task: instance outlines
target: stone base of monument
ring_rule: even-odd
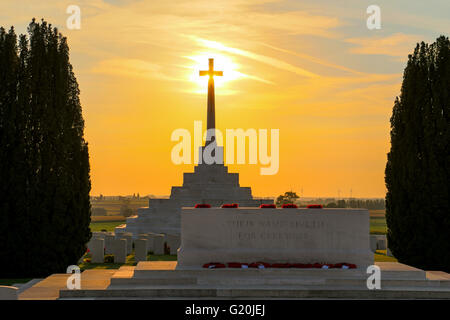
[[[450,299],[450,274],[442,272],[428,272],[398,263],[386,262],[378,262],[374,264],[381,268],[381,288],[370,290],[367,286],[367,278],[370,276],[360,269],[232,269],[209,269],[201,268],[186,270],[176,269],[176,262],[155,262],[148,261],[139,263],[136,267],[123,267],[114,273],[107,288],[93,288],[77,290],[60,289],[59,299],[191,299],[249,299],[253,298],[262,299],[332,299]]]
[[[434,271],[429,272],[394,262],[374,262],[374,254],[370,251],[369,228],[369,215],[367,210],[325,209],[262,209],[250,208],[230,209],[208,208],[197,209],[185,208],[182,213],[181,229],[182,233],[181,246],[178,252],[178,261],[140,261],[136,267],[122,267],[111,276],[108,287],[73,290],[60,289],[60,299],[248,299],[431,299],[450,299],[450,274]],[[270,263],[346,263],[357,264],[355,269],[285,268],[223,268],[213,269],[203,268],[203,264],[213,262],[229,263],[234,262],[246,263],[259,261]],[[380,269],[380,289],[369,288],[368,281],[373,271],[367,273],[367,267],[374,264]]]
[[[341,263],[356,264],[358,268],[364,269],[368,266],[373,264],[374,256],[370,249],[369,211],[365,209],[324,209],[288,208],[284,209],[276,208],[239,208],[235,209],[209,208],[198,209],[190,208],[183,208],[181,216],[181,230],[182,242],[178,254],[178,268],[182,269],[197,268],[205,264],[213,262],[229,263],[233,262],[246,263],[258,262],[275,263],[301,263],[305,264],[324,263],[336,264]]]

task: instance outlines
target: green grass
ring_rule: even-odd
[[[109,216],[120,215],[120,209],[124,202],[119,200],[91,200],[92,209],[93,208],[103,208],[107,211],[107,215]],[[147,207],[149,202],[148,203],[148,199],[130,199],[129,206],[133,211],[134,211],[138,210],[136,209],[142,207]]]
[[[373,234],[386,234],[387,232],[387,228],[385,216],[382,212],[370,212],[370,233]]]
[[[94,232],[99,232],[103,230],[112,231],[114,231],[116,227],[126,222],[125,221],[125,220],[121,221],[103,222],[91,222],[90,227],[91,231]]]
[[[21,278],[17,279],[0,279],[0,285],[7,286],[12,286],[13,284],[20,283],[26,283],[32,280],[32,278]]]
[[[374,255],[375,262],[397,262],[398,260],[396,258],[387,256],[386,254],[386,250],[377,250],[375,254]]]
[[[96,263],[84,262],[78,265],[81,271],[92,269],[118,269],[122,266],[133,266],[137,265],[135,259],[134,250],[129,256],[128,254],[125,264],[111,263]],[[177,261],[177,255],[157,255],[149,254],[147,257],[148,261]],[[90,254],[86,254],[82,259],[90,258]]]

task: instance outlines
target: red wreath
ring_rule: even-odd
[[[253,268],[271,268],[271,264],[263,262],[255,262],[248,265],[250,266],[248,267]]]
[[[335,264],[325,263],[318,263],[310,264],[296,263],[292,264],[288,263],[277,263],[271,264],[263,262],[255,262],[248,264],[249,263],[231,262],[225,264],[217,262],[212,262],[204,265],[203,264],[203,268],[227,268],[225,267],[232,268],[303,268],[334,269],[336,268],[341,269],[354,269],[358,267],[354,264],[348,263],[339,263]]]
[[[261,203],[260,208],[276,208],[276,205],[274,204],[262,204]]]
[[[311,204],[306,206],[308,207],[306,208],[321,209],[323,208],[323,205],[319,204]]]
[[[211,208],[211,205],[209,204],[197,204],[196,203],[195,208]]]
[[[295,204],[291,203],[287,204],[283,204],[282,207],[283,208],[297,208],[299,207]]]
[[[276,264],[272,264],[272,268],[291,268],[292,265],[288,263],[274,263]]]
[[[218,268],[226,268],[225,264],[220,263],[216,262],[210,262],[212,263],[205,264],[204,263],[203,268],[209,268],[207,269]]]
[[[231,203],[233,204],[224,204],[220,207],[223,208],[238,208],[239,206],[239,204],[235,203]]]
[[[226,265],[230,268],[245,268],[247,267],[248,269],[249,265],[247,263],[231,262]]]

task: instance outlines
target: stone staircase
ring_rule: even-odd
[[[381,290],[369,290],[366,284],[368,275],[365,270],[353,269],[346,270],[338,269],[215,269],[193,269],[183,270],[175,269],[176,262],[141,262],[135,267],[121,268],[112,275],[109,286],[105,289],[60,290],[60,299],[217,299],[361,299],[450,299],[450,274],[442,272],[425,271],[398,263],[383,262],[377,263],[381,270]]]

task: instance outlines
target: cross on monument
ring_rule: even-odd
[[[207,113],[207,140],[205,145],[207,145],[211,142],[215,140],[215,97],[214,80],[214,76],[223,76],[223,71],[214,71],[214,59],[210,58],[209,61],[209,70],[201,71],[199,73],[200,76],[204,76],[209,75],[208,88]]]

